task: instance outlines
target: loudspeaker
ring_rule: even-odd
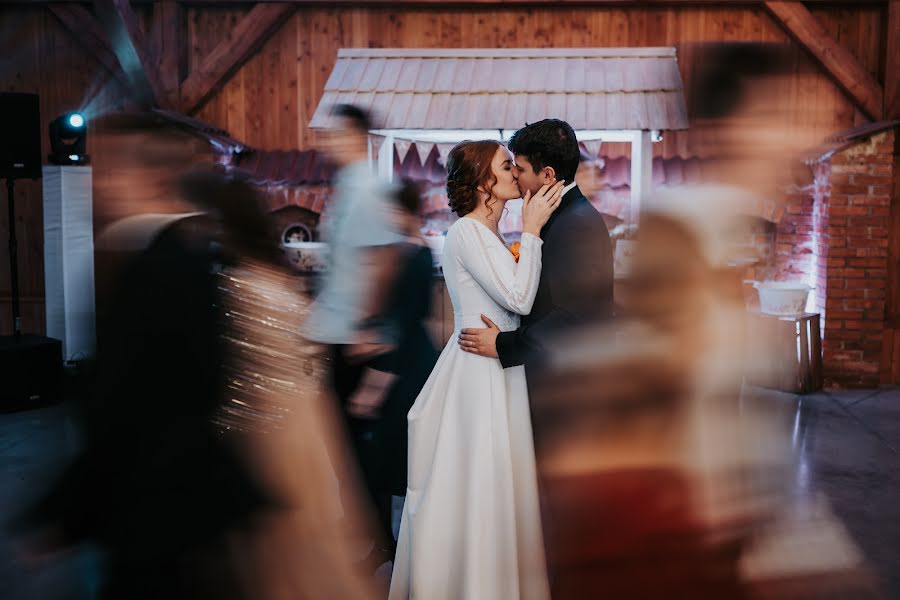
[[[58,340],[35,335],[0,336],[0,410],[9,410],[41,406],[62,400],[63,374],[62,342]]]
[[[37,179],[41,177],[41,143],[40,112],[38,95],[22,93],[0,93],[0,113],[4,121],[4,130],[3,141],[0,145],[0,179],[9,179],[24,178]]]

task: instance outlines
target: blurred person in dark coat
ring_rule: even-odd
[[[223,439],[211,421],[223,399],[222,363],[224,356],[216,307],[218,303],[210,229],[202,224],[188,225],[194,214],[178,192],[177,181],[193,158],[191,138],[149,114],[112,116],[97,124],[104,134],[103,150],[96,155],[97,218],[110,224],[98,235],[98,254],[114,258],[115,273],[106,272],[106,294],[101,294],[95,390],[83,407],[84,449],[29,517],[50,548],[88,541],[98,542],[108,556],[103,598],[240,598],[232,570],[220,568],[227,554],[225,538],[231,530],[244,526],[269,500],[239,453]]]
[[[85,448],[47,495],[23,519],[23,528],[36,531],[34,548],[48,551],[86,541],[98,542],[108,558],[101,597],[133,599],[329,597],[370,598],[368,583],[354,568],[338,523],[353,521],[359,513],[352,504],[338,502],[334,484],[344,451],[321,386],[325,352],[296,335],[308,302],[298,294],[277,259],[275,239],[250,188],[212,172],[186,173],[191,163],[190,138],[147,114],[112,117],[103,123],[108,153],[97,167],[100,207],[111,206],[112,220],[98,238],[98,249],[115,257],[99,346],[96,390],[84,409]]]

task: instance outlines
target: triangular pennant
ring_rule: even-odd
[[[395,139],[394,145],[399,159],[400,164],[403,164],[412,144],[409,140]]]
[[[421,165],[425,165],[435,145],[434,143],[418,141],[415,144],[416,149]]]
[[[450,152],[456,145],[451,143],[440,143],[436,144],[439,154],[439,160],[442,165],[445,165]]]
[[[597,158],[599,155],[602,143],[602,140],[589,140],[581,143],[584,147],[586,152],[593,158]]]
[[[386,138],[382,136],[374,135],[369,135],[370,154],[372,159],[377,159],[380,150]]]

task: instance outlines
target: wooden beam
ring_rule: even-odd
[[[158,69],[158,77],[161,88],[160,92],[163,96],[167,105],[173,107],[179,106],[180,100],[180,86],[182,78],[183,68],[184,13],[178,3],[174,0],[164,0],[154,6],[149,44],[150,52]]]
[[[888,9],[885,72],[884,119],[889,120],[900,119],[900,0],[891,0]]]
[[[165,99],[151,55],[147,50],[143,34],[140,29],[137,18],[128,0],[94,0],[97,14],[104,27],[113,50],[129,81],[139,103],[147,107],[164,106]]]
[[[130,87],[129,83],[107,41],[106,35],[101,24],[88,9],[81,5],[73,3],[53,3],[48,5],[48,9],[56,16],[73,37],[77,39],[85,49],[105,67],[126,89]]]
[[[198,110],[214,91],[224,83],[283,23],[293,12],[294,6],[290,4],[263,3],[255,6],[236,26],[223,41],[218,44],[203,60],[199,66],[191,73],[181,86],[181,108],[184,113],[191,114]]]
[[[872,120],[882,119],[883,95],[881,86],[859,63],[849,51],[834,40],[825,30],[812,13],[800,2],[782,1],[766,1],[765,5],[778,22],[804,47],[821,63],[836,82],[859,106]]]

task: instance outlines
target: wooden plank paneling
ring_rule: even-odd
[[[307,127],[341,47],[530,47],[677,46],[682,78],[688,86],[696,67],[690,43],[726,40],[789,41],[784,31],[758,3],[695,5],[607,6],[539,2],[526,6],[462,7],[441,2],[428,8],[393,1],[384,5],[342,7],[342,0],[298,7],[276,35],[264,39],[256,54],[210,97],[198,115],[250,144],[270,149],[315,147],[318,135]],[[124,106],[124,87],[109,75],[109,70],[68,33],[46,7],[6,4],[0,11],[0,89],[41,93],[42,133],[51,119],[67,110],[88,108],[93,116]],[[847,50],[867,73],[883,78],[891,61],[886,38],[889,28],[887,2],[846,3],[805,2],[825,30]],[[820,137],[853,126],[856,117],[852,101],[823,72],[808,83],[797,80],[788,108],[795,113],[798,124],[813,125]],[[245,4],[206,5],[198,0],[184,5],[186,74],[198,68],[213,49],[233,35],[238,22],[251,9]],[[41,200],[39,183],[23,182],[18,185],[23,198],[17,203],[23,295],[43,296]],[[657,155],[690,157],[697,151],[690,132],[667,133],[663,143],[654,145]],[[8,269],[0,259],[0,297],[8,287]],[[5,239],[4,210],[0,210],[0,240]],[[43,154],[48,153],[46,135],[42,135]],[[797,57],[807,54],[797,46]],[[98,142],[89,137],[89,149]]]
[[[183,112],[191,113],[197,110],[224,80],[236,71],[244,61],[248,59],[284,21],[294,9],[290,5],[266,4],[257,4],[229,33],[228,38],[215,46],[195,68],[184,82],[181,91]]]

